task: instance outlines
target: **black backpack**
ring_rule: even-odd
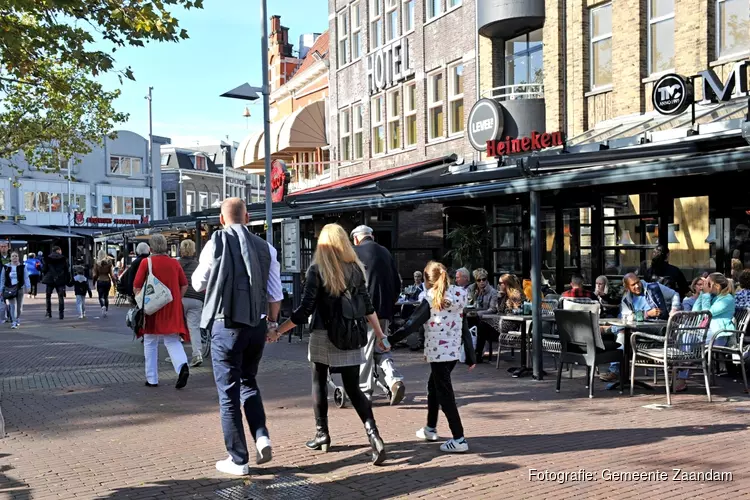
[[[341,350],[354,350],[366,346],[368,333],[367,326],[366,310],[367,310],[365,297],[359,290],[357,284],[349,283],[347,288],[340,296],[333,299],[330,310],[331,316],[326,323],[329,339],[334,346]],[[357,280],[353,277],[352,281]]]

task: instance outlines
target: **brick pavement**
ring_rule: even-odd
[[[554,393],[554,381],[517,380],[487,364],[469,372],[460,366],[455,373],[455,386],[472,453],[460,456],[440,454],[435,443],[417,443],[413,432],[424,423],[426,366],[416,354],[398,349],[394,356],[407,378],[408,394],[404,404],[391,408],[378,396],[375,413],[390,456],[386,467],[374,468],[368,462],[365,434],[351,408],[329,410],[334,447],[328,454],[309,452],[301,445],[314,431],[304,342],[269,345],[259,376],[274,444],[275,460],[243,481],[224,477],[213,469],[213,461],[224,457],[217,410],[217,398],[208,366],[195,371],[185,391],[173,390],[171,364],[160,364],[163,383],[156,389],[144,388],[139,344],[132,344],[121,325],[124,310],[114,311],[111,318],[68,322],[44,321],[38,304],[31,303],[19,332],[0,327],[0,386],[8,436],[0,442],[0,498],[24,499],[65,498],[173,498],[177,499],[292,498],[562,498],[706,498],[747,496],[749,451],[743,446],[748,434],[749,401],[733,381],[722,380],[712,405],[695,389],[675,397],[672,409],[646,409],[645,405],[665,402],[662,391],[630,397],[604,391],[600,382],[593,400],[588,400],[580,369],[573,380],[564,380],[561,394]],[[604,481],[600,471],[667,471],[676,467],[691,471],[732,471],[732,482],[620,481]],[[596,481],[529,481],[529,468],[559,472],[586,470],[595,474]],[[438,430],[448,432],[442,415]]]

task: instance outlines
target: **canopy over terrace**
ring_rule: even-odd
[[[325,101],[317,101],[299,109],[284,119],[271,124],[270,136],[271,150],[271,158],[290,161],[294,153],[300,151],[309,151],[327,146],[325,111]],[[241,141],[234,158],[234,167],[244,169],[251,173],[264,175],[264,162],[265,154],[263,131],[248,135]]]
[[[76,234],[35,226],[31,226],[14,222],[4,222],[0,224],[0,237],[6,238],[9,237],[18,237],[44,239],[82,238],[83,236]]]

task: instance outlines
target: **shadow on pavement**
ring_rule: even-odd
[[[8,495],[8,498],[15,500],[30,500],[33,498],[31,489],[27,483],[10,477],[6,473],[14,469],[14,467],[10,465],[0,465],[0,495]],[[10,454],[4,454],[0,453],[0,460],[10,456]]]

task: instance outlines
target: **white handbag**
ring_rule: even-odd
[[[171,292],[168,287],[155,277],[152,270],[152,260],[149,256],[148,261],[148,275],[139,295],[137,299],[142,305],[144,313],[149,316],[154,314],[168,304],[174,300]]]

